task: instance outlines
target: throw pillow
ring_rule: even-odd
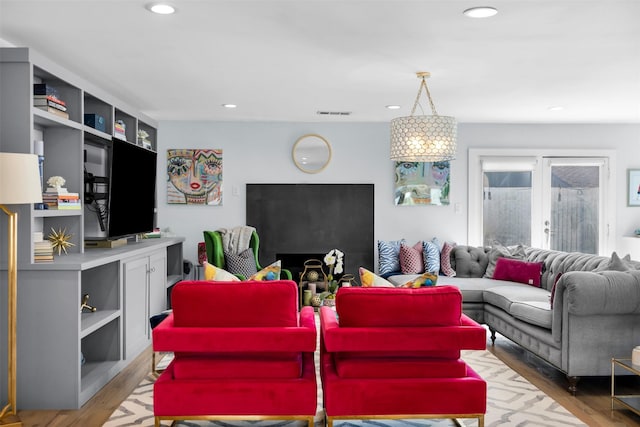
[[[512,281],[538,287],[540,287],[543,264],[542,262],[529,262],[507,258],[498,258],[493,276],[493,279]]]
[[[438,278],[438,276],[430,272],[425,272],[417,278],[413,280],[407,282],[402,285],[402,287],[409,288],[419,288],[423,286],[435,286]]]
[[[400,246],[399,258],[402,274],[419,274],[424,272],[424,264],[422,252],[423,246],[423,242],[419,241],[415,245],[411,247],[403,243]]]
[[[224,251],[224,254],[226,266],[229,272],[233,274],[239,274],[245,277],[249,277],[257,273],[257,269],[254,255],[251,248],[248,248],[243,251],[236,254]]]
[[[203,266],[204,274],[204,280],[209,281],[241,281],[236,276],[225,270],[217,267],[211,264],[204,260]]]
[[[550,297],[550,308],[553,309],[553,306],[555,295],[557,284],[563,274],[561,272],[557,274],[554,280],[554,283],[551,290]]]
[[[282,261],[278,260],[249,277],[248,280],[253,281],[264,281],[279,280],[281,272],[281,262]]]
[[[393,273],[397,273],[401,271],[399,260],[399,253],[401,244],[406,242],[405,239],[394,241],[378,241],[379,271],[380,276]]]
[[[630,256],[621,259],[615,251],[612,254],[610,259],[606,265],[602,267],[596,269],[595,271],[627,271],[632,269],[627,261],[630,261]]]
[[[451,258],[450,260],[451,253],[453,249],[457,244],[453,242],[444,242],[441,252],[441,258],[440,267],[443,274],[449,277],[455,277],[456,273],[451,264]]]
[[[423,242],[423,260],[426,272],[430,272],[437,275],[440,271],[440,250],[438,245],[433,240]]]
[[[362,287],[395,287],[392,283],[370,271],[360,266],[359,271],[360,280]]]

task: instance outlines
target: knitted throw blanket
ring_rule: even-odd
[[[229,230],[224,228],[218,230],[222,237],[223,251],[227,253],[237,254],[249,248],[250,241],[252,234],[255,230],[255,228],[250,226],[238,226]]]

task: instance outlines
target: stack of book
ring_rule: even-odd
[[[53,250],[53,246],[49,240],[44,240],[42,232],[34,232],[34,262],[38,263],[43,262],[52,262],[54,259]]]
[[[34,95],[33,104],[35,107],[56,115],[63,118],[68,119],[69,115],[67,111],[66,103],[58,97],[56,89],[44,84],[34,84]]]
[[[65,188],[53,188],[49,187],[43,194],[43,203],[47,205],[48,209],[69,210],[81,209],[81,204],[79,196],[79,193],[68,192]]]
[[[125,140],[126,140],[126,126],[123,120],[117,120],[114,124],[114,136],[120,139]]]

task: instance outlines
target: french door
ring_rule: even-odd
[[[607,253],[609,245],[609,226],[611,187],[609,180],[609,158],[605,156],[581,157],[560,156],[502,155],[473,155],[470,151],[469,188],[469,243],[477,245],[512,245],[519,244],[548,249],[599,254]]]

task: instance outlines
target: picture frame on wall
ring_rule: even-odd
[[[628,206],[635,207],[640,207],[640,169],[628,169]]]

